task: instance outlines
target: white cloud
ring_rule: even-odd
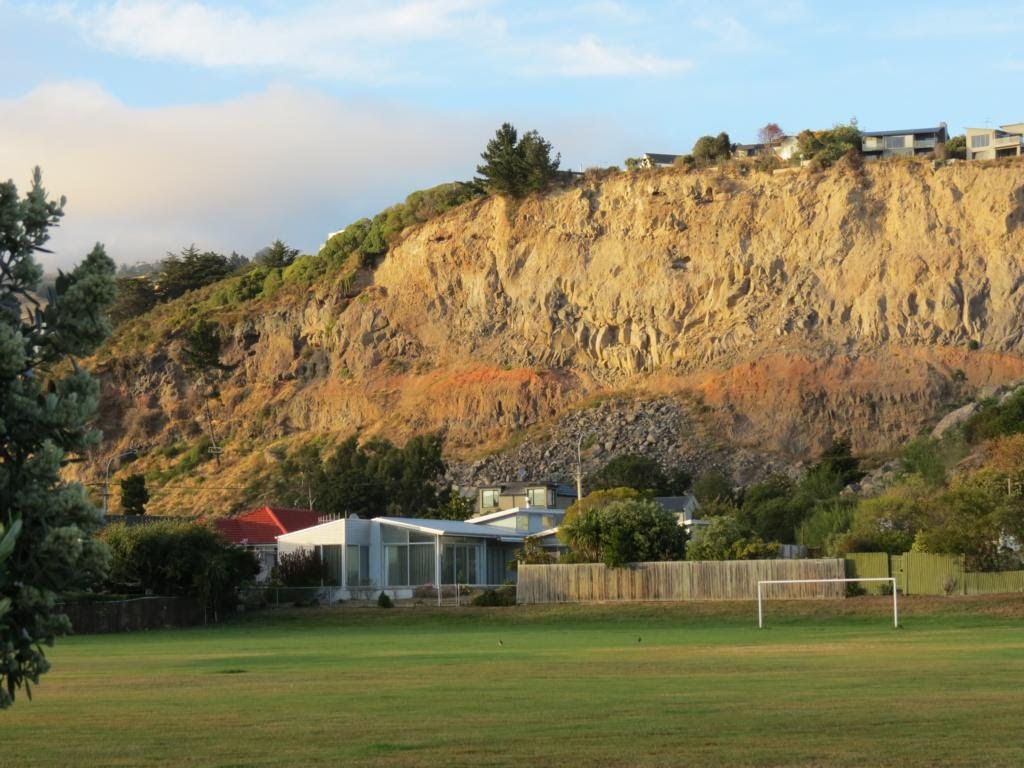
[[[299,73],[322,78],[372,80],[387,76],[396,46],[421,41],[464,38],[478,40],[503,33],[504,21],[487,13],[486,3],[479,0],[423,0],[323,2],[299,6],[285,6],[289,10],[259,17],[242,5],[222,8],[191,0],[120,0],[89,9],[67,4],[51,10],[48,17],[76,26],[94,45],[111,51],[139,57],[178,61],[205,67],[262,68]]]
[[[41,165],[47,189],[68,196],[67,214],[52,243],[62,265],[79,258],[94,241],[104,241],[116,261],[152,259],[194,241],[203,247],[250,252],[279,236],[304,249],[317,248],[325,232],[398,200],[414,189],[471,175],[481,146],[493,127],[492,122],[382,104],[343,102],[309,91],[280,86],[222,103],[146,108],[128,107],[94,84],[75,82],[45,85],[17,99],[0,100],[0,122],[5,128],[0,148],[0,168],[23,188],[35,163]]]
[[[636,53],[627,48],[604,45],[593,36],[587,35],[574,44],[557,46],[555,50],[556,69],[560,74],[571,76],[663,75],[684,72],[693,68],[693,62],[687,59],[659,57],[651,54]]]
[[[612,114],[536,119],[536,114],[450,114],[399,105],[336,99],[311,90],[279,86],[224,102],[140,108],[126,105],[96,84],[78,81],[46,84],[16,99],[0,100],[0,172],[25,191],[33,165],[42,166],[45,187],[55,196],[67,195],[66,215],[51,242],[54,255],[40,257],[49,266],[65,266],[80,259],[96,240],[104,242],[117,262],[151,261],[194,241],[199,247],[250,254],[278,237],[308,252],[317,250],[326,233],[401,200],[413,190],[473,176],[480,152],[501,120],[512,119],[524,128],[538,127],[562,154],[566,167],[618,160],[632,145]]]

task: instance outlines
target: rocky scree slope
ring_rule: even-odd
[[[565,477],[571,434],[587,429],[591,468],[620,452],[639,450],[668,464],[719,465],[745,479],[807,459],[837,435],[848,435],[859,452],[882,452],[915,433],[977,389],[1024,378],[1024,163],[929,165],[901,161],[788,176],[681,172],[624,173],[519,203],[495,197],[474,201],[404,234],[377,269],[356,283],[333,281],[217,315],[227,339],[224,359],[234,367],[211,406],[223,455],[155,494],[155,510],[195,506],[226,507],[225,495],[174,491],[176,482],[236,487],[264,472],[289,447],[316,436],[333,439],[359,430],[398,439],[427,430],[444,430],[458,481],[468,484],[510,473]],[[157,341],[139,349],[115,338],[116,355],[103,361],[106,443],[93,468],[130,442],[153,448],[195,438],[201,429],[199,400],[177,361],[180,328],[167,327]],[[657,429],[629,430],[601,414],[629,411],[633,403]],[[141,466],[155,473],[171,460],[147,458]],[[231,505],[248,500],[229,492]]]

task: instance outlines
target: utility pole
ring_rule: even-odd
[[[581,428],[578,438],[577,445],[576,481],[577,500],[581,500],[583,498],[582,485],[582,471],[581,448],[583,440],[583,432]]]
[[[109,487],[109,476],[112,463],[116,461],[120,464],[121,460],[128,458],[135,459],[138,454],[136,448],[131,448],[126,451],[109,459],[106,465],[104,476],[103,491],[103,514],[107,516],[109,508],[109,498],[110,494]]]

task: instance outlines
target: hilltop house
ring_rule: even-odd
[[[949,139],[945,122],[936,127],[862,132],[862,153],[866,159],[873,159],[897,156],[910,156],[931,154],[939,143],[943,144]]]
[[[798,152],[798,141],[796,136],[785,135],[771,147],[771,151],[781,160],[788,161]],[[756,143],[754,144],[740,144],[735,146],[732,156],[739,159],[756,157],[764,152],[766,148],[766,144]]]
[[[1014,123],[1000,126],[999,128],[967,128],[965,132],[966,140],[966,160],[984,160],[1005,157],[1018,157],[1024,155],[1024,123]]]
[[[674,165],[676,161],[682,155],[672,154],[650,153],[644,153],[641,158],[640,163],[641,168],[669,167]]]
[[[214,526],[228,542],[253,552],[261,564],[257,581],[266,581],[277,560],[278,551],[277,536],[315,526],[321,519],[321,514],[313,510],[264,506],[232,518],[219,518],[213,521]]]
[[[503,484],[483,486],[478,489],[477,515],[516,508],[566,509],[577,499],[576,490],[568,485],[550,482],[516,482]]]

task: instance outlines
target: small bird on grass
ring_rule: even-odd
[[[639,643],[642,642],[642,637],[638,636],[637,638],[637,642]]]
[[[498,641],[498,646],[500,647],[504,647],[503,641],[499,638]]]

